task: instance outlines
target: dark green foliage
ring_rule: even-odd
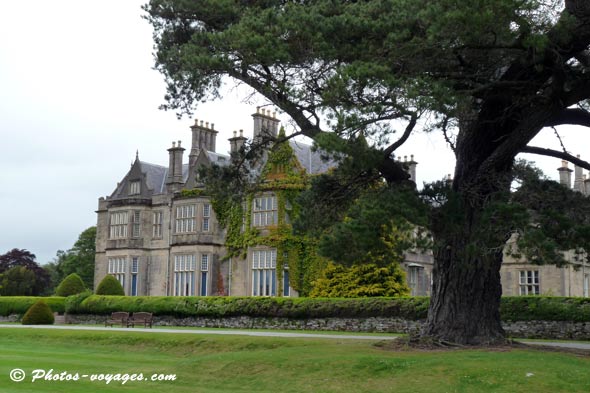
[[[396,261],[384,267],[371,263],[356,265],[347,268],[341,265],[329,264],[326,269],[322,272],[322,276],[315,281],[310,297],[348,298],[369,297],[396,297],[409,295],[409,289],[406,283],[406,278],[405,273]]]
[[[35,262],[35,255],[26,250],[14,249],[0,256],[0,296],[37,296],[44,293],[49,286],[50,282],[49,274]]]
[[[518,297],[503,297],[500,308],[501,317],[503,321],[521,321],[534,320],[586,322],[590,322],[590,298],[560,297],[526,296]]]
[[[65,310],[69,313],[79,313],[78,310],[80,310],[80,305],[87,297],[93,296],[93,292],[89,290],[84,291],[78,294],[67,297],[64,302],[64,306]]]
[[[39,297],[4,296],[0,296],[0,316],[7,316],[13,314],[23,314],[36,302],[40,299]],[[65,312],[65,299],[62,297],[55,297],[47,297],[41,298],[45,303],[49,305],[53,311],[61,313]]]
[[[546,179],[539,170],[525,163],[520,163],[517,167],[517,178],[520,187],[512,194],[512,203],[521,205],[526,211],[526,220],[518,229],[517,249],[511,250],[516,256],[523,255],[530,263],[541,264],[554,264],[561,266],[567,263],[563,255],[563,250],[574,250],[579,262],[585,258],[584,249],[590,249],[590,198],[580,193],[567,188],[554,181]]]
[[[411,189],[403,189],[380,185],[372,188],[361,195],[348,210],[340,222],[336,222],[332,227],[328,229],[320,239],[319,250],[322,255],[338,263],[349,265],[364,261],[366,255],[370,253],[375,256],[387,255],[385,265],[392,261],[401,261],[403,252],[409,248],[421,244],[425,246],[424,239],[415,229],[427,224],[426,210],[417,197],[415,190]]]
[[[52,273],[52,281],[55,286],[69,275],[75,273],[80,277],[86,288],[93,289],[94,283],[95,249],[96,229],[94,226],[85,230],[79,235],[78,239],[72,248],[67,251],[59,250],[53,262],[48,263],[49,269]]]
[[[34,288],[36,281],[35,273],[24,266],[16,266],[9,269],[0,275],[0,296],[33,296]]]
[[[27,310],[22,319],[22,325],[45,325],[54,323],[54,317],[52,309],[42,300],[38,300]]]
[[[125,296],[124,290],[119,282],[116,278],[111,275],[106,275],[103,279],[99,284],[96,290],[96,294],[99,295]]]
[[[72,273],[66,277],[59,285],[56,291],[56,295],[65,297],[80,293],[86,290],[84,283],[78,274]]]

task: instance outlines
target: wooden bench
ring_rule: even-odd
[[[129,312],[113,312],[110,317],[105,320],[105,327],[110,326],[112,327],[115,324],[120,324],[122,328],[123,327],[128,327],[129,316]]]
[[[147,329],[148,325],[151,329],[152,328],[153,320],[153,315],[152,313],[144,312],[134,312],[130,318],[129,318],[127,326],[134,327],[136,324],[139,325],[143,324]]]

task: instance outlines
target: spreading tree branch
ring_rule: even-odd
[[[568,153],[550,149],[532,146],[526,146],[519,151],[522,153],[527,153],[540,155],[549,156],[562,159],[572,163],[575,165],[585,169],[590,170],[590,163],[586,161],[580,159]]]
[[[385,157],[389,157],[395,150],[405,143],[411,134],[416,125],[417,121],[417,114],[412,112],[411,118],[403,134],[397,141],[386,148],[383,152]]]
[[[550,127],[567,124],[572,125],[578,125],[583,126],[590,127],[590,113],[584,109],[580,108],[566,108],[550,119],[548,121],[545,125]]]

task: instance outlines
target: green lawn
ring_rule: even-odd
[[[383,350],[370,341],[278,338],[102,331],[63,331],[3,328],[0,332],[0,392],[175,392],[379,392],[590,392],[590,359],[560,353],[519,350],[505,351],[489,351],[473,350],[442,352],[394,352]],[[88,380],[56,382],[38,381],[32,383],[30,376],[34,369],[53,369],[56,374],[67,371],[73,374],[124,373],[141,373],[148,378],[153,373],[176,374],[177,381],[109,383]],[[9,374],[16,367],[27,372],[27,378],[19,383],[10,381]]]

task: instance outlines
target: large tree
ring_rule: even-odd
[[[50,282],[49,273],[35,261],[36,256],[30,252],[24,249],[14,249],[0,256],[0,295],[6,296],[27,295],[37,296],[42,294],[48,289]]]
[[[583,106],[590,93],[590,5],[585,0],[556,1],[524,0],[453,1],[445,0],[317,0],[301,1],[265,0],[245,2],[230,0],[152,0],[145,8],[155,29],[156,65],[169,84],[164,108],[189,114],[197,102],[217,96],[225,76],[246,84],[290,116],[300,131],[326,149],[346,150],[347,142],[363,135],[374,141],[362,155],[366,170],[370,166],[392,185],[406,183],[409,175],[392,156],[420,123],[433,132],[443,132],[456,155],[456,164],[451,190],[434,199],[431,224],[434,241],[435,268],[430,309],[424,334],[444,341],[472,344],[498,343],[504,340],[498,309],[501,295],[500,270],[503,246],[514,229],[512,220],[504,220],[509,197],[514,159],[521,152],[553,155],[590,169],[590,165],[564,152],[528,145],[542,128],[567,124],[590,125],[590,115]],[[398,134],[393,125],[403,124]]]
[[[52,282],[55,287],[70,274],[75,273],[80,277],[88,289],[93,289],[94,279],[95,257],[96,227],[92,226],[83,231],[79,236],[72,248],[67,251],[58,250],[53,262],[48,264],[49,269],[52,273]]]

